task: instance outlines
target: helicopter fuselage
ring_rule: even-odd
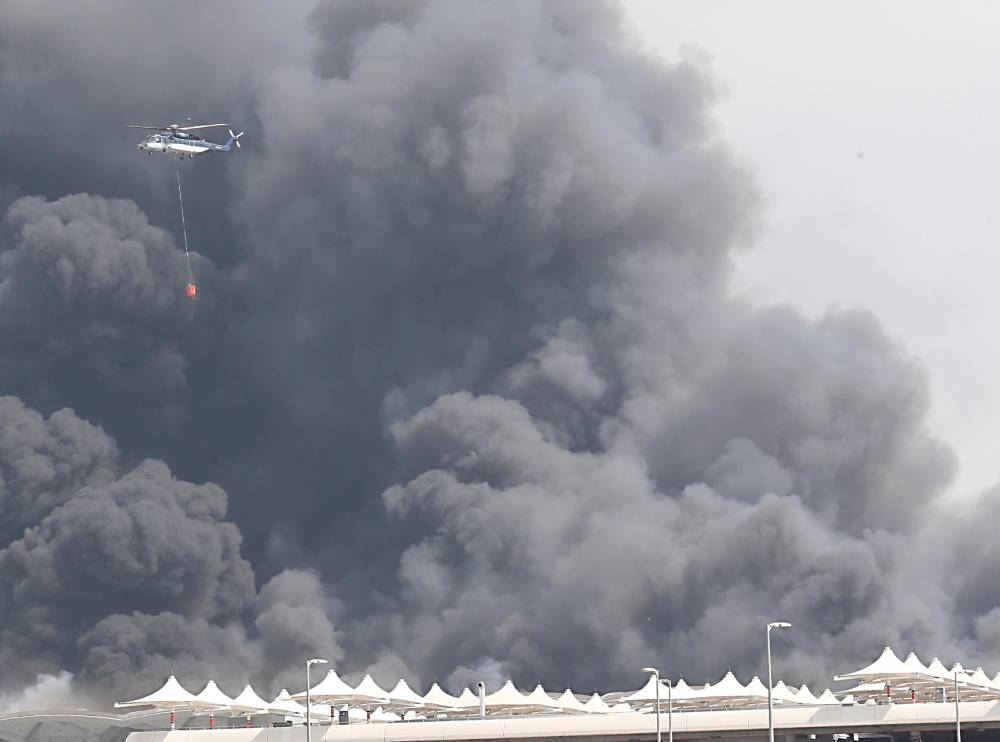
[[[218,151],[227,152],[231,151],[236,140],[232,136],[226,144],[213,143],[196,136],[177,134],[169,134],[164,132],[151,135],[137,145],[138,151],[144,151],[151,155],[156,152],[184,157],[190,157],[212,151]]]

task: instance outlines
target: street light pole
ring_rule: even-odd
[[[668,741],[673,742],[672,708],[672,681],[667,677],[668,699]]]
[[[766,629],[767,665],[768,689],[768,738],[769,742],[774,742],[773,711],[773,686],[772,673],[770,631],[774,628],[788,628],[792,625],[787,622],[772,622],[767,624]]]
[[[654,676],[656,688],[655,698],[656,704],[655,716],[656,724],[656,738],[657,742],[661,742],[660,707],[660,675],[658,669],[649,667],[641,669],[644,672],[650,673]],[[671,736],[672,734],[672,724],[671,726]]]
[[[311,704],[310,691],[311,687],[310,676],[310,669],[313,664],[324,664],[328,663],[325,659],[317,658],[307,660],[305,664],[306,676],[306,697],[305,716],[306,742],[311,742]]]
[[[956,742],[961,742],[960,714],[959,695],[958,672],[955,670],[954,675],[955,709],[956,721]]]

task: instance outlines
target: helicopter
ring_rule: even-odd
[[[147,152],[150,156],[155,152],[178,155],[180,159],[187,157],[192,158],[199,154],[211,151],[228,152],[232,150],[234,145],[237,149],[241,146],[238,140],[244,132],[236,134],[229,128],[229,140],[223,144],[211,142],[198,135],[189,133],[194,130],[218,127],[229,127],[228,123],[182,126],[174,124],[167,126],[152,126],[128,124],[127,128],[134,128],[156,131],[137,145],[138,150]]]

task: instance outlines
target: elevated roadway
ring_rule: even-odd
[[[510,739],[519,742],[655,742],[655,714],[634,712],[585,716],[565,715],[505,717],[500,716],[477,719],[313,726],[312,740],[326,742],[499,742]],[[951,703],[909,703],[886,705],[776,707],[774,713],[776,742],[812,739],[831,740],[834,734],[892,737],[894,741],[942,742],[955,739],[955,705]],[[760,742],[767,739],[767,709],[673,712],[674,738],[679,742],[721,739]],[[305,742],[304,726],[245,729],[184,729],[167,732],[136,732],[129,735],[127,742]],[[962,702],[960,708],[963,742],[1000,741],[1000,701]],[[667,740],[668,716],[666,711],[661,712],[662,738]]]

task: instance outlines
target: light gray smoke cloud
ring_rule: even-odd
[[[945,519],[934,502],[954,473],[954,456],[926,428],[928,385],[922,367],[861,309],[807,319],[789,309],[749,305],[728,293],[732,254],[753,242],[760,204],[751,178],[713,133],[711,76],[692,62],[664,63],[637,50],[613,2],[309,2],[275,14],[222,2],[207,11],[228,27],[223,47],[184,37],[187,28],[168,23],[149,35],[150,12],[120,2],[77,9],[18,1],[0,29],[0,125],[18,133],[0,140],[1,193],[10,204],[0,239],[0,392],[17,395],[0,406],[0,468],[5,537],[0,563],[0,656],[24,663],[23,675],[0,680],[12,689],[63,669],[104,698],[155,685],[170,671],[191,680],[256,681],[266,693],[290,683],[306,655],[326,656],[349,678],[369,668],[380,682],[461,684],[477,676],[596,690],[636,685],[636,668],[655,661],[699,683],[731,666],[745,678],[761,669],[763,624],[778,617],[796,624],[776,652],[795,682],[822,680],[889,644],[1000,661],[1000,625],[990,552],[959,574],[969,544],[983,539],[996,498]],[[184,264],[176,239],[174,164],[139,156],[127,134],[102,136],[92,148],[55,134],[55,119],[102,131],[139,115],[170,118],[186,106],[194,116],[245,116],[248,145],[237,155],[183,164],[201,290],[196,304],[183,298]],[[130,83],[167,72],[164,88]],[[131,68],[131,38],[148,46]],[[122,33],[100,33],[111,16]]]

